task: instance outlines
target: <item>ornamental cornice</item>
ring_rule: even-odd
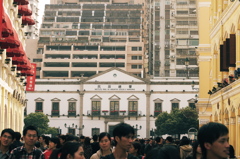
[[[225,24],[227,20],[231,19],[230,18],[239,6],[239,2],[237,0],[234,2],[232,2],[232,5],[228,5],[227,7],[222,13],[218,20],[215,24],[210,31],[210,38],[212,39],[217,33],[220,29],[221,25]]]

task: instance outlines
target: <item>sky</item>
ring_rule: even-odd
[[[50,0],[42,0],[44,1],[41,0],[38,5],[39,5],[39,18],[38,16],[39,23],[39,25],[40,23],[39,28],[42,22],[42,18],[44,13],[45,5],[46,4],[50,4]]]

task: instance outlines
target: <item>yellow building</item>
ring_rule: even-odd
[[[236,156],[240,156],[240,104],[240,53],[239,55],[240,47],[240,24],[240,4],[239,0],[198,0],[198,12],[199,34],[199,46],[197,49],[199,56],[199,87],[200,87],[198,104],[197,105],[199,109],[199,122],[200,126],[210,121],[217,122],[224,124],[229,128],[230,143],[235,149]],[[239,73],[239,78],[237,77]]]
[[[21,66],[26,66],[26,64],[14,65],[13,61],[14,61],[10,54],[20,53],[18,52],[14,52],[12,47],[10,50],[10,45],[20,46],[20,42],[22,47],[15,47],[14,50],[19,51],[18,49],[22,49],[21,52],[22,54],[24,52],[23,48],[25,47],[25,37],[24,33],[25,31],[22,25],[22,19],[18,15],[18,7],[13,0],[0,0],[0,5],[1,17],[3,17],[3,21],[0,27],[2,32],[0,36],[0,132],[6,128],[11,128],[15,131],[22,132],[23,127],[24,111],[26,101],[25,100],[25,82],[26,76],[24,76],[22,72],[17,70]],[[5,42],[10,39],[11,41]],[[26,58],[25,62],[28,60]]]

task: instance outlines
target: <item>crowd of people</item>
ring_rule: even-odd
[[[233,146],[229,145],[228,129],[225,125],[218,123],[211,122],[199,128],[198,136],[198,140],[191,141],[185,136],[180,140],[175,140],[169,135],[165,140],[161,137],[140,139],[134,137],[134,128],[126,123],[121,123],[116,126],[113,131],[113,138],[111,138],[109,133],[103,132],[98,135],[94,135],[92,138],[83,136],[79,137],[70,134],[64,135],[60,135],[56,137],[51,137],[43,135],[39,135],[36,127],[32,126],[28,126],[24,128],[22,136],[23,141],[20,141],[22,133],[16,132],[9,128],[2,130],[0,138],[0,159],[231,159],[235,158]]]

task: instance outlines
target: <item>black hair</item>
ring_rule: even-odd
[[[15,137],[15,133],[11,128],[7,128],[3,130],[2,129],[1,135],[2,137],[4,133],[9,133],[11,136],[13,141]]]
[[[74,156],[75,152],[77,152],[80,146],[81,148],[82,146],[82,144],[78,142],[66,142],[61,148],[53,150],[52,154],[50,155],[50,159],[58,159],[59,154],[61,154],[61,155],[60,159],[66,159],[68,154],[71,154],[69,155]]]
[[[53,137],[49,139],[49,142],[54,142],[52,143],[57,144],[56,147],[56,148],[60,148],[61,146],[60,141],[58,137]]]
[[[106,132],[101,132],[103,133],[100,133],[99,137],[99,141],[100,143],[101,139],[105,137],[106,136],[110,141],[111,143],[111,138],[110,134]]]
[[[21,137],[21,133],[19,132],[14,132],[15,136],[15,139],[18,141],[20,141]]]
[[[213,122],[209,122],[209,123],[204,125],[199,129],[198,134],[198,141],[201,147],[203,157],[207,156],[206,155],[206,149],[204,145],[204,143],[208,143],[212,144],[214,142],[220,137],[228,134],[229,133],[228,128],[224,125],[220,123]]]
[[[36,147],[39,148],[40,148],[40,142],[38,140],[35,144]]]
[[[233,146],[231,145],[229,145],[229,158],[237,158],[235,156],[235,152]]]
[[[74,135],[66,135],[66,139],[65,140],[66,142],[71,141],[77,140],[76,139]]]
[[[26,135],[28,130],[31,130],[36,131],[38,137],[38,131],[36,127],[31,125],[26,127],[25,127],[23,131],[23,136],[25,136]]]
[[[137,150],[137,155],[141,155],[141,144],[138,142],[132,142],[132,144],[135,150],[136,148]]]
[[[130,134],[134,135],[135,134],[134,132],[134,128],[128,124],[124,123],[121,123],[117,124],[113,130],[113,136],[115,140],[116,144],[117,144],[116,140],[115,138],[117,137],[122,138],[120,137],[126,136]]]
[[[180,146],[187,145],[189,145],[190,141],[188,138],[182,138],[182,140],[180,142]]]
[[[197,149],[199,145],[199,143],[200,142],[196,141],[192,144],[192,152],[193,158],[196,158],[197,154]]]
[[[173,142],[173,138],[170,136],[169,136],[165,139],[171,143]]]
[[[94,136],[92,138],[94,142],[95,140],[95,143],[98,139],[98,135],[94,134],[96,135],[92,135]]]
[[[91,143],[90,144],[91,139],[88,137],[86,137],[84,141],[84,146],[90,145]]]
[[[85,136],[81,135],[83,136],[80,136],[80,139],[85,139]]]

